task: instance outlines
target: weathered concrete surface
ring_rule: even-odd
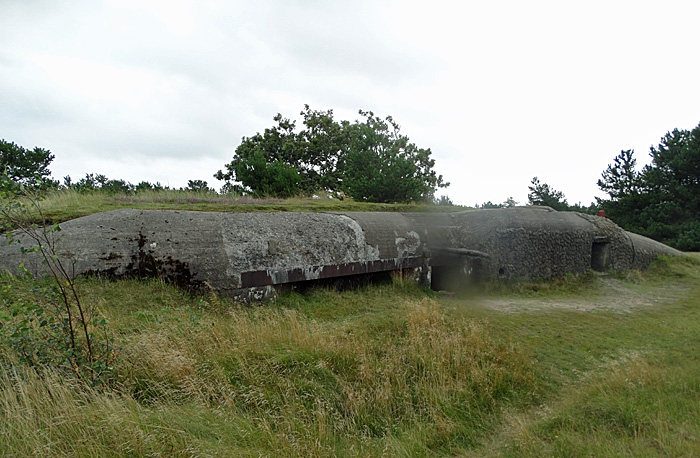
[[[659,254],[680,254],[665,245],[622,230],[608,219],[568,212],[557,212],[545,207],[523,207],[512,209],[482,210],[448,214],[350,213],[218,213],[162,210],[113,210],[62,223],[57,247],[64,264],[77,274],[95,274],[114,278],[128,276],[157,276],[195,290],[207,283],[221,294],[245,300],[261,299],[275,293],[275,288],[289,283],[402,269],[409,271],[420,282],[439,284],[437,277],[448,275],[460,282],[489,278],[523,279],[544,278],[596,269],[617,271],[645,267]],[[21,262],[32,272],[41,274],[43,266],[36,253],[22,255],[17,244],[0,246],[0,269],[14,271]],[[22,240],[26,249],[31,247],[30,240]]]
[[[600,245],[608,249],[608,258],[600,270],[621,270],[646,267],[643,262],[635,262],[635,250],[628,234],[608,219],[571,212],[557,212],[547,207],[520,207],[511,209],[484,210],[476,212],[464,212],[454,215],[454,223],[457,228],[455,246],[470,249],[489,254],[488,262],[480,262],[481,277],[513,279],[551,278],[569,273],[585,272],[593,267],[593,245]],[[656,253],[676,251],[650,240],[657,248]]]
[[[198,288],[206,282],[218,292],[235,297],[260,299],[272,292],[271,285],[288,283],[290,272],[302,272],[306,280],[324,278],[324,271],[331,266],[346,266],[336,275],[352,275],[376,271],[399,269],[404,262],[422,263],[422,242],[405,217],[399,214],[386,214],[384,218],[358,216],[372,229],[367,242],[365,232],[358,222],[344,214],[284,213],[219,213],[184,211],[123,209],[96,214],[62,223],[57,247],[64,264],[77,274],[93,274],[111,277],[138,276],[160,276],[183,286]],[[15,244],[0,248],[0,268],[12,271],[22,262],[33,273],[42,273],[43,265],[37,253],[22,255]],[[30,240],[21,240],[27,249],[31,247]],[[335,276],[330,270],[325,276]]]

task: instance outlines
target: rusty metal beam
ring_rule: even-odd
[[[245,288],[289,283],[356,275],[421,267],[424,260],[422,256],[397,259],[390,259],[362,262],[345,263],[336,265],[314,266],[286,270],[282,269],[274,270],[265,270],[242,272],[241,277],[241,287]]]

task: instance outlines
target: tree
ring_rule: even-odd
[[[444,183],[441,175],[437,175],[433,169],[435,162],[431,157],[431,149],[422,149],[409,142],[408,138],[400,133],[400,128],[390,115],[383,120],[370,112],[360,111],[360,115],[365,116],[365,121],[361,123],[357,121],[353,126],[348,151],[346,155],[346,167],[343,188],[348,195],[359,201],[380,202],[389,202],[432,201],[436,188],[447,187],[450,183]]]
[[[154,184],[147,181],[142,181],[135,185],[134,189],[136,192],[143,191],[161,191],[167,189],[167,187],[163,187],[159,181]]]
[[[650,147],[651,164],[647,165],[640,171],[636,171],[636,162],[633,150],[622,151],[607,168],[598,182],[599,187],[608,194],[609,199],[599,199],[599,203],[609,216],[624,228],[658,240],[682,250],[700,250],[700,124],[691,131],[675,129],[662,137],[658,147]]]
[[[518,202],[513,199],[513,197],[508,197],[501,205],[502,208],[510,208],[514,207],[518,205]]]
[[[93,173],[86,173],[85,177],[74,183],[72,179],[69,175],[64,177],[64,185],[68,188],[76,190],[80,192],[87,192],[96,190],[100,188],[102,179],[106,180],[106,176],[97,174],[97,178]]]
[[[135,186],[129,182],[122,179],[111,179],[103,183],[100,190],[108,194],[129,194],[135,191]]]
[[[650,204],[649,196],[645,191],[643,175],[637,168],[637,163],[634,157],[634,150],[622,150],[607,167],[603,172],[597,183],[598,187],[609,195],[609,199],[597,198],[598,203],[606,212],[607,216],[613,219],[625,229],[639,233],[644,233],[646,224],[640,219],[642,210]]]
[[[39,185],[50,177],[51,173],[48,168],[54,157],[50,151],[42,148],[36,147],[32,150],[26,149],[12,142],[8,142],[3,139],[0,142],[0,173],[4,172],[10,180],[22,185],[35,187]]]
[[[503,203],[499,204],[495,204],[490,201],[489,201],[482,203],[480,206],[477,202],[477,204],[475,204],[474,208],[481,209],[493,209],[504,208],[504,204]],[[511,199],[513,198],[508,198]]]
[[[209,193],[214,193],[215,191],[214,189],[209,187],[207,182],[202,180],[188,180],[188,184],[185,190],[194,192]]]
[[[232,161],[226,165],[226,172],[220,170],[214,175],[215,179],[241,183],[229,185],[227,190],[243,194],[289,196],[303,192],[304,187],[298,170],[305,168],[301,160],[302,156],[295,131],[295,122],[285,118],[280,113],[273,118],[277,125],[265,130],[263,134],[257,133],[252,137],[243,137],[241,144],[236,149]]]
[[[622,150],[620,154],[614,158],[614,162],[608,166],[597,183],[601,190],[609,194],[612,200],[619,200],[620,197],[639,193],[641,184],[640,175],[636,169],[636,160],[633,156],[634,150]]]
[[[442,195],[438,198],[434,197],[433,201],[433,205],[442,206],[454,206],[454,204],[452,200],[446,195]]]
[[[85,177],[74,183],[69,175],[64,178],[64,185],[68,188],[73,189],[79,192],[89,192],[98,191],[110,194],[129,194],[135,191],[138,187],[122,179],[108,179],[104,174],[98,174],[86,173]],[[140,183],[141,190],[147,185]]]
[[[528,205],[541,206],[547,206],[558,211],[572,211],[590,214],[596,214],[598,211],[598,207],[594,202],[587,206],[582,206],[580,202],[576,204],[569,204],[563,192],[554,189],[545,183],[541,183],[537,176],[532,178],[531,185],[527,188],[529,189],[528,200]]]
[[[529,189],[528,200],[529,205],[540,206],[548,206],[555,210],[562,211],[568,210],[569,206],[563,192],[555,190],[545,183],[541,183],[537,177],[533,177],[531,184],[528,188]]]
[[[399,132],[399,127],[390,116],[383,120],[369,112],[359,112],[365,118],[363,122],[334,121],[332,110],[316,111],[306,105],[302,113],[304,129],[297,134],[295,122],[278,115],[273,118],[277,125],[251,137],[244,137],[236,150],[232,161],[214,175],[217,179],[227,181],[221,191],[264,195],[285,196],[297,194],[309,194],[320,191],[342,192],[358,200],[382,202],[421,200],[431,201],[436,188],[448,186],[433,170],[434,163],[429,149],[419,149]]]
[[[227,182],[222,189],[228,192],[263,194],[262,188],[265,184],[267,190],[281,188],[285,195],[310,194],[320,190],[340,192],[344,165],[344,152],[347,146],[349,132],[347,120],[339,123],[333,119],[333,110],[323,111],[311,110],[309,105],[305,105],[304,110],[300,112],[305,128],[299,132],[295,133],[296,123],[278,113],[273,119],[277,125],[251,137],[243,137],[241,144],[237,148],[231,162],[225,166],[227,171],[219,170],[214,177]],[[296,170],[298,180],[293,177],[289,170],[283,164]],[[260,157],[271,167],[262,168]],[[284,174],[275,178],[271,174],[277,172]],[[249,173],[252,166],[259,173]],[[255,180],[265,177],[265,183]],[[291,185],[295,186],[293,190],[286,188]]]
[[[298,150],[300,151],[301,161],[296,167],[302,179],[302,188],[308,193],[323,190],[334,192],[341,191],[345,165],[345,155],[350,136],[350,123],[346,121],[336,122],[333,118],[333,110],[323,111],[311,110],[308,103],[301,113],[305,128],[297,135]]]
[[[691,131],[674,129],[674,131],[665,135],[657,148],[652,147],[650,153],[652,164],[645,167],[643,171],[643,179],[648,191],[652,191],[667,199],[674,199],[688,203],[691,202],[695,211],[700,198],[700,124]],[[683,205],[688,209],[688,205]]]
[[[262,151],[256,150],[247,160],[238,162],[232,171],[243,186],[234,186],[232,190],[242,193],[251,194],[257,197],[273,196],[278,197],[290,197],[300,192],[300,184],[301,180],[296,169],[279,159],[269,163]]]

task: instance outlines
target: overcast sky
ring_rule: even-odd
[[[75,181],[90,172],[137,183],[144,180],[174,187],[186,186],[188,179],[201,179],[220,187],[212,175],[229,161],[240,140],[273,125],[275,113],[297,119],[305,103],[318,110],[333,109],[336,119],[356,120],[360,109],[395,118],[407,136],[420,147],[432,149],[438,171],[452,186],[438,192],[465,206],[512,197],[524,204],[532,176],[564,192],[570,202],[587,204],[601,194],[595,183],[604,169],[622,149],[634,149],[639,163],[648,163],[648,149],[673,128],[690,129],[700,124],[700,4],[697,0],[479,1],[345,1],[69,0],[0,0],[0,137],[28,148],[39,146],[50,149],[56,157],[51,167],[55,179],[69,174]]]

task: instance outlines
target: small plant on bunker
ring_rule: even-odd
[[[19,267],[21,279],[32,283],[32,296],[13,292],[13,286],[16,282],[0,280],[2,295],[0,302],[0,340],[16,353],[18,360],[39,371],[46,369],[58,370],[72,375],[87,385],[96,386],[108,383],[113,379],[115,359],[113,340],[109,331],[107,319],[99,313],[95,305],[83,302],[73,275],[56,250],[61,228],[56,224],[46,224],[46,219],[39,204],[39,196],[20,186],[0,192],[0,218],[9,244],[19,244],[22,254],[35,253],[41,260],[47,275],[43,278],[33,278],[22,263]],[[31,223],[38,220],[45,224]]]

